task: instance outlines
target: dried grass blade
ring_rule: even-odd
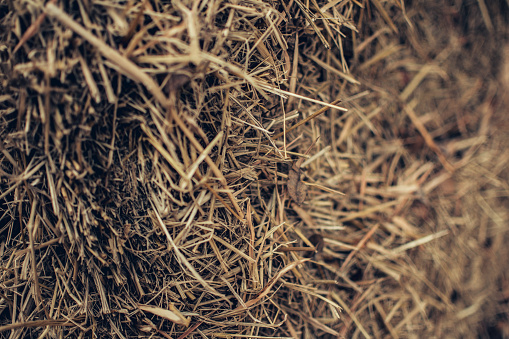
[[[13,51],[13,54],[17,52],[21,46],[29,40],[32,36],[36,34],[38,28],[39,28],[46,16],[46,13],[43,13],[37,18],[35,22],[31,24],[31,25],[26,31],[23,35],[18,43],[15,47]],[[56,0],[51,0],[51,3],[56,3]]]
[[[273,141],[284,135],[299,127],[327,111],[330,107],[331,105],[335,106],[337,104],[341,102],[341,99],[337,99],[325,107],[323,107],[308,117],[300,121],[293,126],[289,128],[284,132],[282,132],[272,137]]]
[[[337,293],[331,291],[331,295],[345,311],[350,317],[352,320],[357,326],[366,339],[370,339],[371,337],[361,323],[355,314],[342,299]]]
[[[254,259],[247,254],[242,252],[238,249],[233,246],[224,240],[215,235],[213,235],[213,239],[218,242],[220,243],[235,253],[239,255],[248,261],[252,263],[256,262],[255,261],[255,259]]]
[[[49,326],[53,327],[62,326],[76,326],[76,323],[83,321],[84,316],[79,316],[78,318],[72,319],[57,319],[37,320],[33,321],[19,322],[2,326],[0,326],[0,333],[2,332],[24,328],[31,328]]]
[[[169,308],[171,309],[167,309],[161,308],[156,306],[148,305],[137,304],[137,306],[140,310],[151,313],[160,317],[168,320],[174,323],[188,327],[190,322],[190,318],[188,317],[186,318],[170,301]]]
[[[100,92],[91,72],[84,58],[80,55],[78,59],[79,59],[85,81],[89,89],[90,93],[90,94],[94,99],[96,103],[100,103],[101,99],[101,97]]]
[[[35,295],[34,298],[44,310],[48,318],[49,314],[44,303],[41,295],[41,291],[39,281],[39,276],[38,272],[34,246],[34,237],[37,232],[40,221],[36,211],[37,209],[38,202],[36,199],[32,204],[29,220],[27,224],[27,229],[29,236],[30,259],[32,274],[32,278],[34,282],[34,289],[32,293]]]
[[[405,244],[398,247],[392,250],[392,252],[396,253],[400,253],[424,244],[447,235],[449,232],[448,230],[444,230],[433,234],[431,234]]]
[[[293,93],[273,87],[263,83],[259,83],[259,86],[267,90],[268,91],[281,96],[291,96],[304,100],[325,106],[342,111],[347,113],[348,109],[332,104],[322,101],[314,99],[308,97]]]
[[[339,224],[340,223],[352,220],[370,215],[373,213],[377,212],[382,211],[388,208],[399,204],[401,202],[394,200],[396,201],[391,201],[376,206],[370,207],[360,211],[356,212],[352,212],[348,214],[349,215],[338,220]]]
[[[193,164],[189,167],[187,175],[188,180],[190,181],[201,163],[209,156],[209,154],[214,146],[223,138],[223,131],[220,131],[212,141],[205,148],[198,157]]]
[[[456,169],[449,162],[444,155],[440,149],[436,144],[424,125],[421,121],[417,116],[413,109],[415,102],[413,101],[404,106],[404,110],[412,122],[415,127],[423,137],[426,143],[430,149],[434,151],[440,161],[446,170],[452,173]]]
[[[396,26],[385,9],[383,7],[379,0],[371,0],[371,1],[379,11],[386,22],[391,28],[395,33],[399,33],[398,28],[397,30]]]
[[[326,70],[331,72],[346,80],[351,83],[356,84],[360,84],[360,82],[358,81],[352,76],[343,72],[342,72],[328,64],[324,62],[315,56],[313,55],[309,55],[309,58]]]
[[[370,229],[359,242],[356,247],[356,249],[351,252],[350,253],[343,263],[340,269],[340,271],[344,271],[344,270],[353,257],[365,244],[373,235],[380,225],[378,222],[377,224]]]

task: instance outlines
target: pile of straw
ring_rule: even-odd
[[[323,113],[328,109],[347,110],[337,105],[339,93],[333,91],[323,94],[307,85],[317,81],[316,62],[331,47],[339,51],[343,33],[354,29],[350,19],[359,7],[353,2],[332,8],[327,13],[299,2],[286,5],[260,1],[218,1],[124,2],[78,1],[62,4],[38,1],[4,4],[2,21],[3,63],[1,190],[2,211],[2,331],[12,330],[12,337],[76,336],[119,337],[146,336],[185,337],[193,333],[208,337],[296,336],[300,332],[335,334],[341,308],[328,287],[336,283],[335,274],[311,261],[321,237],[313,243],[312,235],[321,227],[340,228],[329,212],[342,198],[339,191],[320,181],[329,174],[317,171],[317,160],[325,157],[323,141],[312,144],[318,133],[295,128],[312,112]],[[313,231],[297,221],[311,203],[323,210],[324,218]],[[289,175],[294,183],[287,188]],[[346,64],[338,53],[338,63]],[[338,17],[329,21],[325,15]],[[304,61],[298,56],[309,54]]]
[[[288,0],[59,1],[24,1],[0,2],[0,338],[347,338],[465,337],[505,332],[509,326],[507,261],[508,178],[504,171],[509,161],[504,151],[509,140],[504,110],[509,82],[499,74],[509,63],[500,46],[508,38],[505,1],[465,3],[459,0],[417,3],[394,0]]]

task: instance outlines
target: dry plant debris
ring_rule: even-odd
[[[25,1],[1,3],[2,79],[1,216],[2,309],[1,335],[16,337],[92,336],[99,337],[292,337],[305,332],[337,334],[341,307],[332,299],[330,285],[302,254],[317,250],[305,236],[312,233],[296,223],[286,190],[287,170],[294,159],[310,158],[299,151],[310,144],[308,135],[293,142],[292,124],[306,119],[310,113],[334,109],[346,111],[335,98],[309,89],[301,90],[295,80],[303,76],[297,44],[318,55],[334,44],[337,55],[343,36],[353,29],[352,18],[361,6],[353,1],[322,11],[317,3],[254,1],[146,1],[114,2],[80,1]],[[316,309],[322,310],[319,319],[313,315]],[[316,20],[325,16],[336,17],[332,20]]]
[[[301,179],[302,174],[301,171],[302,171],[301,167],[304,159],[299,159],[292,164],[290,171],[288,175],[288,182],[287,184],[289,196],[299,205],[303,204],[306,198],[307,191],[307,187]]]
[[[497,114],[509,100],[499,91],[498,64],[503,69],[505,59],[483,55],[481,42],[494,55],[501,41],[507,41],[506,2],[466,4],[459,0],[407,4],[399,0],[291,0],[55,1],[0,1],[0,337],[195,338],[467,337],[508,326],[506,263],[502,254],[507,237],[507,157],[504,153],[509,137],[491,126],[507,126],[507,119]],[[481,74],[475,63],[491,70]]]

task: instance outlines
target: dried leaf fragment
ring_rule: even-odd
[[[305,159],[300,159],[295,161],[290,170],[288,177],[288,181],[287,185],[290,197],[300,206],[305,200],[307,192],[307,187],[301,180],[301,176],[302,172],[301,170],[301,166],[304,160]]]
[[[190,81],[191,77],[191,76],[190,72],[186,72],[184,69],[183,71],[171,73],[168,77],[169,77],[168,81],[165,86],[165,90],[166,94],[174,93],[174,94],[182,87]]]
[[[170,302],[170,310],[154,306],[138,304],[138,308],[143,311],[148,312],[168,320],[180,325],[189,326],[190,321],[189,317],[187,318]]]
[[[324,247],[324,239],[322,235],[318,233],[315,233],[309,237],[309,240],[313,245],[315,249],[315,252],[313,253],[308,253],[304,256],[308,257],[311,257],[316,255],[322,252]]]

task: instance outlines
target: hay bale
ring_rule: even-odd
[[[311,135],[292,140],[301,131],[287,132],[286,127],[323,107],[346,111],[332,102],[338,93],[323,96],[313,90],[297,90],[297,78],[306,70],[297,57],[305,51],[318,55],[343,39],[335,33],[352,29],[350,21],[356,3],[335,10],[341,20],[314,22],[323,16],[318,8],[308,9],[299,1],[288,6],[261,1],[223,1],[123,2],[117,3],[78,1],[59,5],[54,2],[3,3],[2,36],[2,153],[1,157],[2,245],[2,332],[17,337],[94,335],[100,337],[162,336],[183,338],[194,332],[207,337],[284,337],[306,332],[335,334],[341,309],[327,288],[335,279],[323,281],[316,265],[300,255],[317,251],[309,238],[314,231],[301,228],[292,210],[286,183],[291,162],[311,158],[303,151],[311,147]],[[321,185],[303,176],[297,183],[317,187],[312,195],[319,195]]]
[[[278,338],[383,337],[474,337],[507,332],[507,220],[507,120],[504,114],[507,60],[502,52],[508,37],[505,1],[471,3],[333,0],[275,2],[266,0],[141,1],[113,2],[80,0],[67,3],[32,1],[0,3],[0,152],[0,336],[7,338],[38,337]]]

